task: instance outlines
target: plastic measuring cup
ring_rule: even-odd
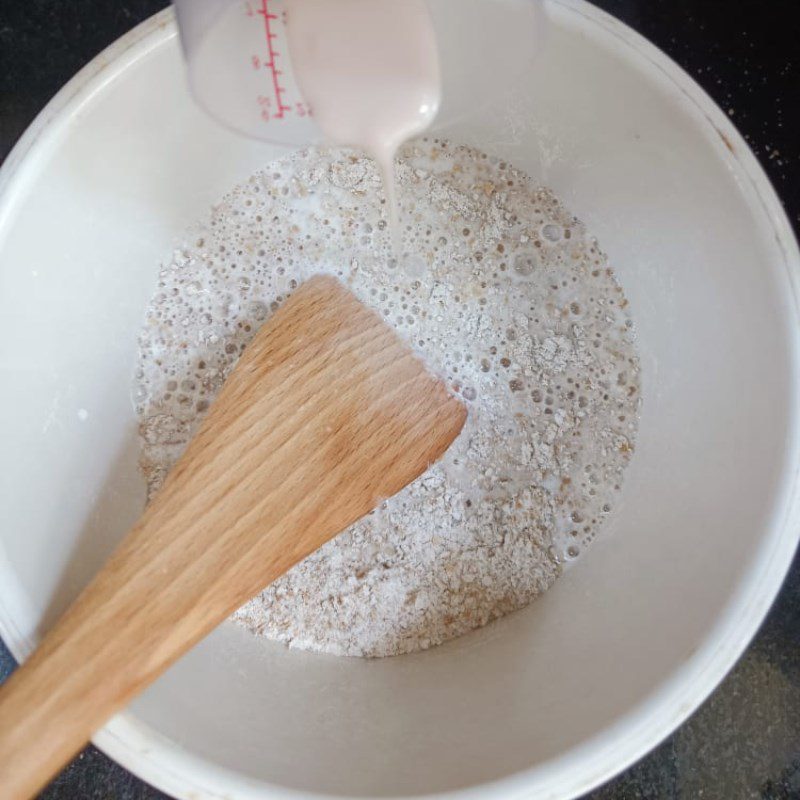
[[[174,0],[192,95],[205,110],[223,124],[250,137],[298,147],[325,140],[294,79],[286,33],[286,3],[282,0]],[[498,91],[525,76],[541,46],[544,20],[538,0],[428,0],[437,41],[442,79],[442,102],[433,129],[463,118],[492,99]]]

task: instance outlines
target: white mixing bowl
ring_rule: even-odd
[[[644,403],[638,448],[626,479],[621,510],[586,558],[531,607],[465,638],[421,654],[377,661],[341,659],[291,651],[225,624],[98,734],[95,743],[133,772],[179,798],[263,799],[304,795],[570,798],[595,786],[645,753],[686,718],[719,682],[753,635],[778,589],[798,539],[798,250],[781,207],[754,158],[724,114],[666,57],[623,25],[579,0],[549,0],[552,28],[546,50],[526,87],[449,136],[501,155],[551,186],[600,239],[626,289],[638,328],[643,363]],[[3,168],[0,187],[0,510],[0,633],[19,659],[103,561],[142,507],[143,485],[137,470],[136,424],[129,395],[138,331],[158,267],[185,226],[206,214],[210,204],[280,151],[236,138],[202,115],[188,97],[172,15],[166,10],[119,41],[69,83],[33,124]]]

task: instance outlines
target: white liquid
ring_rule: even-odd
[[[287,31],[294,73],[298,84],[321,130],[332,143],[362,149],[377,161],[383,178],[388,207],[389,222],[397,240],[397,211],[394,169],[396,151],[405,141],[426,129],[435,117],[441,98],[441,79],[435,33],[425,0],[288,0]]]

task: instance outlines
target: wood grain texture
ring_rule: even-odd
[[[373,312],[365,308],[335,278],[317,277],[304,284],[259,332],[242,356],[204,422],[162,488],[110,560],[27,661],[0,690],[0,798],[29,798],[84,744],[95,730],[233,611],[300,560],[419,475],[444,452],[463,426],[466,410]]]

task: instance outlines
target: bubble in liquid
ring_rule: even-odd
[[[537,257],[533,252],[529,251],[517,254],[514,259],[513,266],[513,273],[518,276],[523,277],[530,277],[535,271],[537,267]]]
[[[562,236],[562,230],[561,226],[551,223],[542,226],[542,237],[551,242],[556,242],[560,240]]]
[[[263,302],[255,301],[248,306],[248,311],[256,320],[261,321],[265,319],[268,313],[268,308]]]

